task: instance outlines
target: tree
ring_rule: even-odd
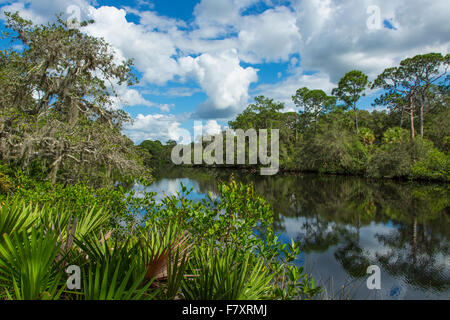
[[[123,125],[132,120],[127,113],[113,106],[118,97],[114,88],[118,85],[133,85],[137,79],[131,72],[132,61],[116,62],[115,54],[104,40],[89,36],[76,29],[71,29],[59,17],[55,23],[46,25],[35,25],[30,21],[24,20],[17,14],[6,13],[8,20],[7,28],[12,31],[6,35],[14,42],[21,42],[25,49],[21,52],[10,50],[2,52],[0,58],[0,160],[27,168],[31,162],[39,162],[43,171],[47,171],[49,180],[54,184],[60,171],[64,169],[65,181],[75,180],[85,175],[99,177],[103,171],[105,178],[111,177],[112,170],[117,170],[124,175],[143,173],[141,161],[131,140],[122,134]]]
[[[263,96],[257,96],[254,103],[250,104],[242,113],[237,116],[235,121],[230,121],[229,126],[233,129],[239,128],[244,130],[252,128],[256,130],[261,129],[268,129],[277,128],[278,124],[279,116],[280,111],[284,109],[284,104],[279,102],[274,102],[274,100]]]
[[[445,77],[445,83],[449,80],[447,73],[450,55],[445,56],[435,53],[428,53],[430,54],[420,55],[401,61],[400,66],[386,69],[377,78],[373,84],[372,88],[381,88],[387,91],[375,102],[378,104],[392,104],[403,111],[406,110],[409,115],[411,130],[410,134],[411,138],[415,138],[415,132],[414,117],[417,105],[419,114],[420,128],[420,133],[423,138],[424,134],[424,109],[428,102],[428,98],[433,85],[437,83]]]
[[[358,126],[358,114],[357,103],[361,96],[365,96],[364,92],[369,84],[368,77],[362,72],[358,70],[354,70],[349,72],[340,80],[337,88],[333,89],[332,94],[345,103],[346,108],[352,108],[355,114],[354,117],[356,134],[359,131]]]
[[[419,113],[420,132],[422,139],[424,136],[424,109],[428,102],[428,95],[429,97],[431,87],[445,77],[447,83],[449,79],[447,72],[450,59],[450,55],[444,56],[439,53],[430,53],[428,54],[420,55],[401,61],[400,67],[405,69],[408,77],[408,83],[415,87],[416,99],[418,101]]]
[[[303,108],[303,112],[307,118],[312,119],[314,123],[314,134],[317,130],[318,121],[319,117],[324,114],[332,108],[336,103],[336,98],[329,96],[322,90],[310,90],[304,87],[297,90],[296,94],[292,98],[293,102],[295,103],[298,108]]]

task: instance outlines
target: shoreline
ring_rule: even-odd
[[[450,184],[450,179],[449,181],[438,179],[424,179],[420,178],[398,177],[370,177],[363,174],[347,173],[331,172],[309,171],[296,169],[292,169],[280,168],[277,174],[272,176],[276,176],[280,174],[287,175],[315,174],[317,175],[330,176],[356,177],[363,178],[369,180],[375,180],[377,181],[384,180],[402,182],[412,182],[429,183]],[[254,167],[231,165],[222,166],[206,165],[180,165],[166,164],[159,167],[153,167],[154,170],[159,170],[163,168],[169,167],[190,168],[196,169],[217,170],[229,170],[240,171],[252,174],[253,175],[260,175],[256,172],[262,167]]]

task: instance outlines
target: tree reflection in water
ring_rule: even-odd
[[[318,257],[319,261],[327,261],[327,272],[345,275],[351,279],[366,280],[366,270],[369,265],[379,265],[389,284],[408,287],[408,292],[414,292],[408,298],[450,298],[449,265],[445,265],[450,256],[449,241],[450,224],[449,207],[449,185],[439,184],[403,182],[388,180],[369,180],[364,178],[340,176],[322,176],[313,174],[264,176],[247,174],[241,171],[186,168],[172,168],[160,173],[154,187],[163,179],[189,179],[195,187],[196,196],[210,192],[217,193],[219,181],[227,181],[232,174],[236,180],[246,183],[253,183],[257,192],[264,196],[272,204],[275,215],[275,229],[280,233],[296,239],[301,245],[307,261],[310,256]],[[319,263],[315,267],[313,274],[326,267]],[[348,281],[340,277],[337,281]],[[362,296],[361,292],[355,297]]]

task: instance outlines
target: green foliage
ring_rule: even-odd
[[[391,128],[385,134],[383,141],[383,145],[377,149],[370,159],[367,169],[367,174],[372,177],[405,178],[448,181],[448,155],[442,153],[434,147],[432,142],[418,137],[413,140],[409,140],[407,131],[400,128]]]
[[[48,230],[46,231],[33,229],[30,235],[25,231],[12,233],[3,235],[3,242],[0,242],[0,276],[1,286],[5,288],[8,298],[20,300],[43,300],[58,299],[62,292],[63,272],[61,266],[61,260],[56,260],[60,249],[60,245],[56,234]]]
[[[90,265],[85,275],[84,273],[84,296],[86,300],[140,300],[149,299],[152,297],[145,294],[151,282],[141,288],[140,286],[143,278],[134,281],[130,281],[133,271],[133,267],[129,268],[127,272],[120,272],[123,262],[120,260],[113,264],[108,261],[100,263],[95,266]],[[112,273],[112,277],[110,278],[111,273]]]
[[[164,165],[171,164],[171,151],[174,146],[173,142],[167,142],[164,146],[160,141],[144,140],[138,147],[145,152],[144,160],[144,164],[149,167],[158,167]]]
[[[432,141],[439,150],[448,154],[450,151],[450,108],[448,108],[448,104],[441,104],[435,107],[436,112],[430,114],[429,112],[426,116],[425,128],[426,138]]]
[[[357,103],[360,98],[365,95],[365,91],[369,83],[367,75],[362,72],[358,70],[353,70],[347,73],[346,73],[344,77],[340,80],[337,88],[333,89],[332,94],[345,103],[346,108],[352,108],[354,114],[355,128],[357,134],[359,130],[358,121]]]
[[[363,173],[368,156],[368,150],[360,141],[357,137],[341,129],[331,127],[327,127],[312,139],[305,139],[300,145],[300,152],[301,157],[299,161],[299,166],[300,170],[311,171],[317,171],[325,173],[336,173],[359,174]]]
[[[187,300],[259,300],[265,298],[270,291],[270,284],[272,277],[264,267],[263,261],[255,257],[248,251],[243,253],[230,247],[218,248],[212,243],[209,245],[202,245],[194,249],[190,262],[189,267],[194,273],[192,277],[185,280],[183,287],[183,293]]]
[[[133,85],[137,80],[131,69],[132,60],[118,63],[115,54],[109,45],[102,39],[90,36],[77,29],[70,28],[59,16],[55,22],[47,25],[37,25],[20,17],[17,13],[4,13],[7,19],[5,36],[13,43],[20,43],[24,49],[17,52],[14,48],[0,52],[0,130],[2,134],[0,148],[0,160],[50,181],[53,185],[58,181],[71,184],[84,179],[94,185],[104,185],[109,183],[120,175],[123,179],[150,175],[143,165],[142,160],[132,141],[121,132],[124,125],[132,120],[128,113],[110,107],[116,102],[117,94],[114,83],[118,85]],[[0,187],[4,185],[0,180]]]
[[[153,280],[145,281],[145,272],[138,258],[138,245],[132,245],[127,241],[122,242],[116,241],[113,242],[106,240],[99,242],[95,237],[91,236],[80,238],[84,240],[76,240],[82,251],[90,259],[90,263],[84,266],[82,276],[84,280],[83,291],[83,295],[86,300],[130,300],[149,299],[155,295],[157,291],[148,294],[148,290]]]
[[[292,99],[296,106],[302,109],[302,114],[308,119],[314,123],[314,133],[316,132],[318,124],[319,117],[323,115],[334,107],[336,103],[336,98],[331,96],[326,95],[325,91],[319,90],[310,90],[305,87],[297,90],[296,95],[293,96]]]
[[[358,135],[361,142],[366,146],[372,145],[374,143],[375,139],[375,137],[371,129],[363,127],[359,129],[359,131]]]
[[[7,234],[11,234],[17,232],[26,231],[32,226],[34,222],[37,217],[37,213],[31,204],[26,204],[26,202],[21,199],[15,198],[17,199],[7,200],[3,202],[0,207],[0,235]],[[2,241],[0,238],[0,244]]]
[[[291,239],[289,246],[283,245],[280,248],[283,253],[283,260],[273,266],[276,279],[276,283],[280,284],[274,291],[275,296],[282,300],[301,299],[310,299],[318,294],[322,292],[322,288],[315,285],[315,282],[313,278],[307,274],[303,272],[303,267],[292,264],[293,261],[296,260],[300,252],[299,246]]]
[[[412,144],[408,141],[404,142],[400,142],[389,145],[384,145],[380,148],[376,150],[374,154],[370,158],[367,169],[367,174],[369,177],[382,178],[395,178],[408,177],[413,164],[412,155]]]
[[[255,103],[251,104],[239,115],[238,115],[234,121],[230,121],[229,124],[230,128],[235,129],[241,129],[245,130],[250,129],[259,129],[278,128],[280,121],[280,113],[284,108],[284,103],[276,102],[272,99],[262,96],[256,96],[255,99]]]
[[[1,172],[0,173],[0,194],[5,194],[9,193],[12,189],[12,183],[10,177],[5,174]]]
[[[409,135],[408,131],[402,128],[398,127],[392,127],[394,128],[389,128],[384,134],[382,140],[383,144],[392,144],[405,142],[409,139]]]
[[[433,180],[439,180],[450,181],[450,156],[441,152],[434,148],[428,152],[424,159],[415,163],[412,168],[411,173],[412,177],[415,178]]]
[[[339,81],[339,85],[332,92],[335,97],[328,97],[323,91],[300,88],[292,98],[294,102],[300,110],[296,116],[287,112],[284,117],[280,111],[271,109],[270,128],[280,128],[280,169],[290,171],[309,171],[325,173],[360,174],[372,177],[446,180],[446,170],[444,160],[449,151],[448,113],[449,93],[447,69],[450,57],[435,53],[416,56],[401,62],[400,66],[386,69],[373,83],[372,88],[380,88],[384,90],[374,104],[389,108],[384,111],[375,111],[358,110],[357,103],[369,85],[368,76],[358,70],[350,71]],[[263,116],[249,107],[228,124],[234,129],[268,128],[267,113]],[[432,141],[443,154],[434,152],[429,156],[432,146],[419,139],[410,140],[416,137],[414,121],[419,118],[421,138]],[[336,99],[342,101],[344,105],[335,105]],[[427,157],[434,159],[424,163]],[[353,123],[356,130],[351,134]],[[263,101],[259,97],[258,104]],[[265,97],[264,101],[272,101]],[[411,170],[415,165],[414,174]]]
[[[0,211],[0,231],[5,235],[0,242],[0,295],[9,299],[225,299],[273,299],[308,298],[319,291],[303,272],[292,264],[294,255],[298,255],[298,250],[281,244],[272,229],[273,213],[268,203],[254,192],[253,186],[231,181],[220,186],[220,198],[206,200],[196,203],[186,197],[190,191],[183,186],[183,194],[167,197],[160,203],[156,202],[152,193],[137,197],[134,192],[115,191],[110,189],[92,189],[82,184],[73,186],[49,188],[47,183],[34,183],[18,172],[22,184],[29,185],[30,189],[20,188],[3,201]],[[65,282],[67,275],[64,268],[69,265],[78,265],[82,270],[82,291],[68,291]]]
[[[415,138],[415,113],[419,116],[420,135],[424,139],[424,115],[426,111],[430,111],[430,100],[439,99],[440,94],[436,95],[433,91],[437,88],[444,93],[443,95],[448,97],[448,76],[447,72],[450,60],[450,55],[443,56],[441,53],[430,53],[422,55],[417,55],[413,57],[402,60],[399,66],[385,69],[374,81],[372,88],[381,88],[385,91],[375,102],[376,105],[382,105],[390,107],[391,109],[401,113],[401,115],[406,114],[409,118],[410,132],[411,138]]]

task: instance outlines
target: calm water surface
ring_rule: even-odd
[[[302,251],[295,263],[302,266],[325,288],[327,297],[338,299],[450,299],[450,226],[449,203],[450,186],[446,184],[430,184],[389,181],[377,181],[354,177],[332,176],[322,176],[310,174],[265,176],[253,175],[237,171],[182,168],[170,168],[157,173],[155,182],[149,187],[135,186],[134,190],[158,192],[157,199],[181,192],[181,183],[193,190],[189,198],[200,201],[209,192],[217,194],[219,181],[227,181],[232,174],[237,181],[253,183],[257,192],[265,197],[272,205],[275,216],[275,229],[285,243],[292,238],[301,244]],[[369,290],[366,285],[367,277],[366,270],[368,265],[378,265],[381,270],[381,290]]]

